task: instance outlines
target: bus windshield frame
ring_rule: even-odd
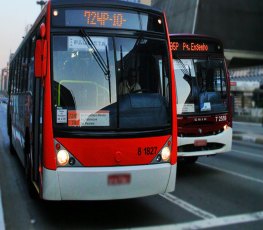
[[[139,33],[135,36],[124,36],[120,34],[116,34],[100,35],[95,32],[91,35],[80,33],[75,34],[69,33],[67,30],[62,33],[52,35],[52,48],[51,53],[53,62],[52,66],[53,72],[53,122],[55,130],[65,130],[114,131],[118,130],[129,131],[170,129],[171,125],[171,105],[170,101],[169,58],[164,50],[168,50],[168,45],[165,39],[157,38]],[[132,71],[133,72],[136,83],[128,83]],[[127,92],[120,87],[134,87],[133,92]]]
[[[182,115],[187,116],[206,115],[222,113],[226,113],[229,112],[229,80],[224,55],[222,42],[218,39],[201,35],[170,35],[171,48],[177,88],[177,112],[178,116]]]
[[[177,86],[177,111],[178,115],[196,115],[203,114],[201,115],[211,114],[224,113],[228,111],[227,82],[227,72],[226,74],[224,59],[220,58],[195,57],[182,58],[176,57],[172,60],[174,60],[175,77],[176,77]]]

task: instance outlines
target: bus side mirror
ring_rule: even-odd
[[[34,57],[34,67],[35,77],[40,78],[42,78],[46,76],[47,68],[47,43],[46,39],[40,39],[36,40],[35,54]]]

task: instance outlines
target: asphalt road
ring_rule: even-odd
[[[2,198],[2,211],[4,218],[2,224],[7,230],[16,229],[89,229],[198,229],[206,228],[221,229],[262,229],[263,223],[263,156],[262,145],[250,144],[243,142],[234,142],[232,151],[221,155],[200,158],[195,165],[183,165],[179,163],[176,187],[175,191],[171,193],[136,199],[112,201],[72,202],[51,202],[31,200],[28,194],[23,170],[17,157],[9,154],[9,142],[6,131],[5,121],[6,105],[0,105],[0,186]],[[0,230],[1,228],[1,203],[0,205]]]
[[[241,122],[233,122],[233,128],[236,132],[249,134],[254,135],[259,135],[263,136],[263,124],[257,123]]]

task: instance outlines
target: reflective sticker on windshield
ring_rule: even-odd
[[[201,111],[211,111],[211,106],[210,102],[203,102],[205,103],[201,103],[200,108],[201,106]]]
[[[195,108],[194,104],[177,104],[177,112],[178,114],[187,113],[193,113],[195,112]]]
[[[103,110],[99,111],[68,111],[68,126],[73,127],[86,127],[105,126],[110,126],[109,111]]]
[[[57,109],[57,123],[63,124],[61,123],[67,123],[67,111],[66,109],[58,108]]]
[[[83,51],[91,50],[92,52],[92,48],[90,47],[89,46],[82,37],[74,36],[69,36],[68,39],[68,44],[67,44],[69,52],[70,51],[76,51],[74,50]],[[108,38],[104,37],[90,37],[94,45],[98,51],[105,51],[106,47],[108,47]]]

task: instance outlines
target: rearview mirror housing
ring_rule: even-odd
[[[47,68],[47,43],[46,39],[40,39],[36,40],[35,54],[34,57],[34,69],[35,77],[40,78],[42,78],[46,76]]]

